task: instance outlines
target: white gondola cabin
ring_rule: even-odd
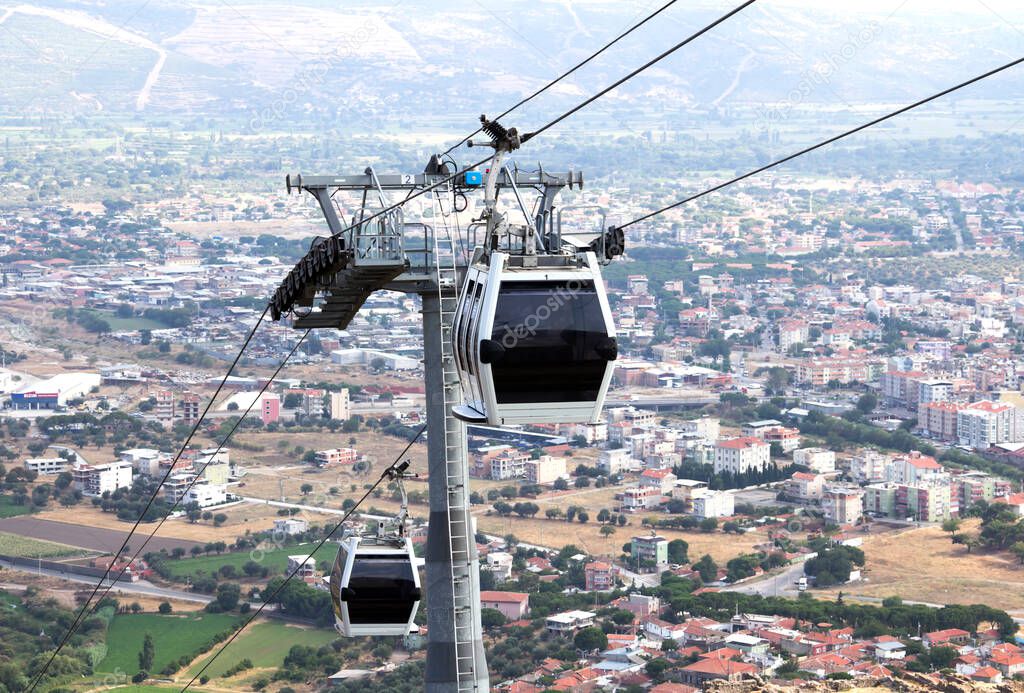
[[[564,423],[597,423],[611,377],[617,350],[614,326],[596,256],[592,252],[530,256],[493,252],[488,255],[480,253],[468,269],[453,325],[452,343],[466,402],[452,409],[456,416],[466,421],[500,425],[553,422]]]
[[[411,541],[406,537],[382,539],[375,537],[348,536],[342,541],[330,579],[330,587],[337,629],[343,636],[402,636],[416,630],[415,619],[421,597],[420,583]]]

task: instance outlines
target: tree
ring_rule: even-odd
[[[158,608],[158,612],[163,615],[168,615],[172,613],[173,607],[168,601],[164,601],[159,604]]]
[[[958,534],[957,533],[961,525],[961,521],[956,518],[948,518],[941,523],[942,530],[950,534],[952,543],[957,543]]]
[[[155,650],[152,637],[149,633],[145,633],[142,648],[138,655],[139,670],[148,672],[152,667],[155,654]]]
[[[1023,566],[1024,564],[1024,541],[1019,541],[1010,546],[1010,552],[1014,554],[1018,559]]]
[[[717,580],[718,566],[709,554],[705,554],[699,561],[692,566],[699,574],[702,582],[707,583],[713,582]]]
[[[579,523],[586,524],[589,520],[589,514],[584,511],[579,511],[577,514],[577,519]]]
[[[591,626],[582,629],[575,634],[573,641],[576,648],[582,651],[587,652],[606,649],[608,644],[607,635],[599,628],[595,626]]]
[[[603,507],[597,514],[597,521],[603,523],[608,522],[611,517],[611,514],[609,510]]]
[[[554,481],[553,486],[554,490],[561,491],[568,490],[569,486],[568,481],[565,479],[560,477]]]
[[[552,507],[545,510],[545,516],[549,519],[553,520],[559,518],[562,514],[562,510],[556,507]]]
[[[606,537],[612,535],[616,533],[616,529],[611,525],[606,524],[602,525],[599,531],[601,535]]]
[[[718,527],[718,522],[716,518],[712,517],[708,517],[701,520],[700,525],[699,525],[702,532],[712,532]]]
[[[668,543],[667,551],[668,553],[668,561],[673,564],[678,564],[680,565],[688,563],[688,543],[681,539],[674,539]]]
[[[217,586],[216,595],[216,604],[224,611],[230,611],[236,608],[239,602],[241,593],[239,585],[232,583],[222,583]]]
[[[214,514],[213,521],[215,527],[219,527],[227,521],[228,517],[226,514],[222,513]]]
[[[303,483],[300,488],[302,495],[306,496],[313,491],[313,485],[309,483]]]
[[[499,610],[491,608],[483,608],[481,611],[481,619],[483,628],[488,629],[497,628],[505,625],[507,619]]]
[[[861,396],[856,403],[856,407],[862,414],[867,415],[869,414],[877,407],[878,401],[877,397],[874,393],[868,392]]]

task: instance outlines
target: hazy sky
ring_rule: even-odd
[[[976,14],[982,16],[988,15],[995,17],[995,13],[1006,16],[1011,14],[1019,18],[1024,14],[1024,1],[1020,0],[761,0],[768,5],[805,8],[812,7],[818,8],[827,7],[834,12],[904,12],[917,13],[921,12],[944,13],[952,12]]]

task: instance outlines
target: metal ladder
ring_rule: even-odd
[[[469,521],[468,491],[465,484],[468,475],[466,468],[460,468],[465,462],[463,424],[450,413],[461,388],[451,341],[451,329],[457,308],[459,287],[454,242],[450,236],[443,237],[439,230],[434,235],[434,251],[439,297],[442,340],[441,348],[443,367],[445,426],[445,442],[448,533],[453,587],[455,664],[458,691],[478,691],[474,651],[475,641],[471,565],[471,542],[475,540]]]

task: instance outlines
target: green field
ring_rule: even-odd
[[[340,636],[332,630],[301,628],[275,622],[262,622],[252,625],[234,641],[228,650],[217,658],[203,674],[211,679],[215,679],[245,658],[250,659],[255,668],[275,668],[280,667],[292,646],[299,645],[318,647],[327,645]],[[197,661],[186,674],[190,678],[197,673],[211,654]]]
[[[271,575],[284,573],[287,567],[287,559],[289,555],[303,555],[312,550],[316,544],[308,543],[253,554],[249,551],[225,553],[220,555],[213,554],[206,556],[166,561],[166,568],[170,577],[174,579],[183,580],[187,577],[194,578],[200,573],[211,574],[216,573],[223,565],[231,565],[240,576],[244,575],[243,566],[251,560],[261,559],[254,561],[270,569]],[[337,552],[337,545],[329,543],[323,546],[315,555],[317,561],[333,561]]]
[[[29,514],[31,510],[29,505],[17,505],[13,503],[12,497],[8,496],[0,495],[0,518],[6,518],[20,515]]]
[[[239,620],[238,615],[197,613],[177,615],[141,614],[121,614],[114,618],[107,635],[108,654],[98,666],[96,671],[107,672],[123,672],[131,675],[138,671],[138,657],[145,634],[149,633],[153,637],[155,656],[151,674],[155,676],[171,662],[190,654],[210,642],[216,634],[230,630]]]
[[[91,310],[82,312],[88,312],[106,321],[110,326],[112,331],[132,331],[146,329],[164,329],[168,327],[164,323],[139,316],[134,316],[127,318],[121,318],[111,311]]]
[[[0,554],[12,556],[31,558],[59,558],[88,555],[88,551],[76,547],[30,538],[4,532],[0,532]]]

